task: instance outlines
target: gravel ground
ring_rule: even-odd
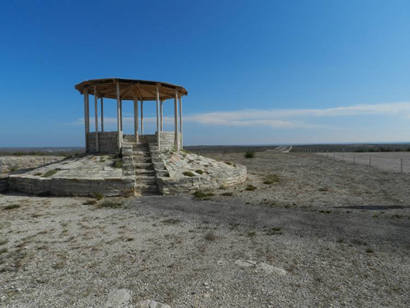
[[[250,175],[249,183],[238,189],[221,189],[207,200],[199,200],[189,196],[147,196],[139,198],[96,200],[81,198],[45,198],[9,194],[0,196],[0,307],[102,307],[109,299],[109,294],[118,289],[128,289],[133,304],[145,299],[152,299],[178,307],[407,307],[410,303],[410,208],[405,205],[408,177],[395,174],[391,175],[374,169],[337,162],[316,155],[259,153],[252,159],[243,159],[243,153],[213,154],[209,156],[247,164]],[[266,175],[279,174],[279,181],[271,184],[263,184]],[[245,190],[246,185],[254,185],[256,190]]]

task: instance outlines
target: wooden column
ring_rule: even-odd
[[[122,113],[123,108],[122,108],[123,106],[121,98],[120,101],[120,128],[123,133],[123,111]]]
[[[83,93],[84,95],[84,116],[85,134],[85,151],[88,152],[88,144],[87,139],[88,141],[89,125],[89,100],[88,89],[86,88]]]
[[[134,134],[136,142],[137,143],[139,142],[138,129],[138,100],[136,99],[134,99]]]
[[[157,85],[156,90],[156,119],[157,137],[157,141],[158,151],[160,151],[160,138],[161,134],[160,129],[160,118],[159,111],[160,99],[159,88]]]
[[[183,146],[183,142],[182,125],[182,96],[179,96],[179,134],[180,147],[182,150]]]
[[[163,100],[161,100],[160,103],[160,130],[162,133],[163,129]]]
[[[143,134],[143,100],[141,100],[140,111],[141,109],[141,137]]]
[[[177,105],[178,97],[178,93],[176,90],[175,94],[174,103],[174,145],[177,151],[179,151],[179,144],[178,123],[178,109]]]
[[[95,140],[96,152],[99,152],[99,142],[98,125],[98,100],[96,87],[94,87],[94,98],[95,116]]]
[[[103,97],[100,98],[101,108],[101,131],[103,134],[104,130],[104,117],[103,113],[104,113]]]
[[[119,82],[117,79],[116,85],[117,103],[117,124],[118,142],[118,149],[120,152],[121,148],[122,141],[121,139],[121,135],[120,116],[120,111],[121,113],[120,107],[121,103],[120,94],[120,87]]]

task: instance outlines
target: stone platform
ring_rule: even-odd
[[[88,155],[83,157],[71,158],[34,169],[28,172],[9,176],[8,183],[8,189],[32,194],[66,196],[92,196],[98,194],[106,196],[113,196],[131,194],[134,190],[134,178],[131,176],[124,176],[122,168],[115,168],[114,165],[117,160],[113,155]]]
[[[188,193],[198,190],[209,190],[236,185],[245,181],[247,177],[246,167],[229,162],[223,162],[185,151],[157,151],[156,146],[152,144],[141,144],[125,143],[123,148],[122,159],[115,155],[84,155],[80,157],[70,158],[43,166],[24,173],[9,175],[8,180],[8,189],[36,195],[81,196],[115,196],[153,194],[171,194]]]

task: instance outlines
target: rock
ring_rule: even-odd
[[[256,266],[256,262],[251,260],[243,261],[245,260],[237,260],[236,259],[235,264],[241,267],[252,267]]]
[[[285,269],[273,266],[263,262],[262,262],[257,265],[257,270],[263,271],[264,272],[268,274],[272,274],[273,273],[282,276],[286,275],[286,273],[287,273]]]
[[[138,303],[137,304],[135,308],[171,308],[169,305],[160,303],[152,300],[145,300]]]
[[[106,308],[114,308],[127,307],[130,305],[131,299],[131,294],[129,290],[125,289],[118,289],[116,290],[112,290],[108,295],[108,299],[105,305]],[[152,307],[148,306],[146,306],[150,308]]]

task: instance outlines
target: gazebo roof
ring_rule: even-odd
[[[188,93],[186,89],[180,86],[162,82],[130,79],[112,78],[108,78],[104,79],[97,79],[84,81],[76,85],[75,88],[82,94],[86,88],[89,94],[93,94],[96,87],[97,95],[99,97],[117,99],[116,86],[116,82],[119,81],[120,93],[120,98],[126,100],[131,100],[135,99],[144,100],[156,100],[156,87],[158,86],[161,100],[166,99],[174,98],[177,90],[179,96],[187,95]]]

